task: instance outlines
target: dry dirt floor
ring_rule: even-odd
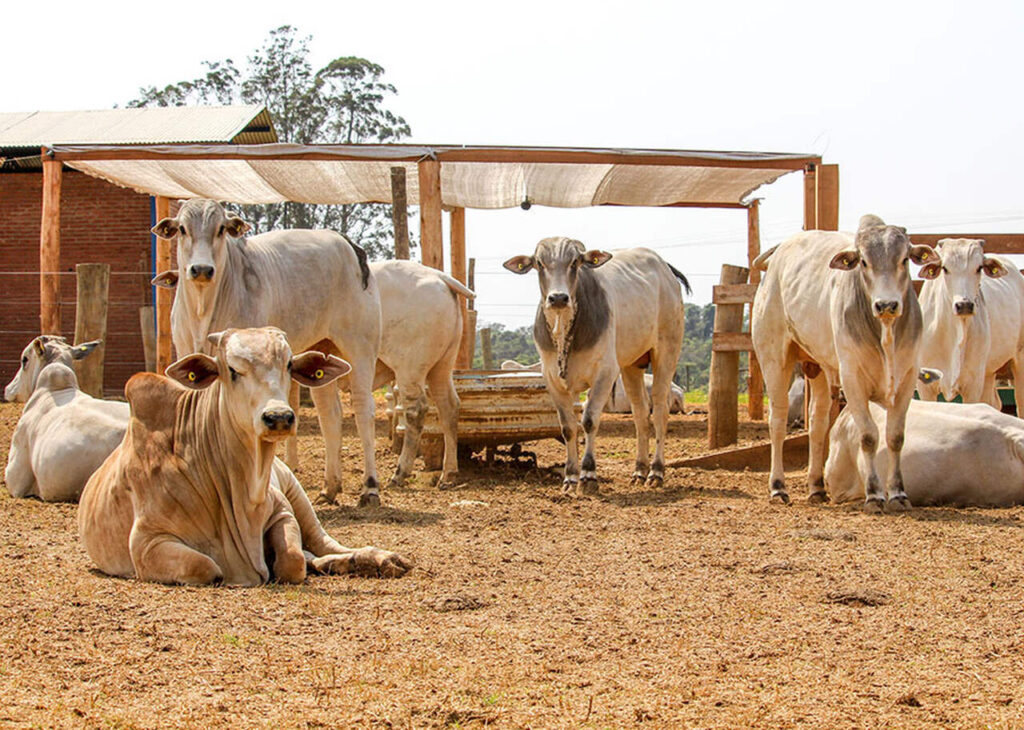
[[[554,441],[532,444],[540,468],[501,457],[492,465],[464,462],[458,489],[438,492],[423,474],[408,489],[384,491],[386,508],[355,510],[360,460],[351,421],[346,420],[346,490],[340,505],[317,508],[324,525],[342,544],[387,546],[413,559],[417,568],[400,580],[311,576],[303,586],[187,588],[137,583],[95,573],[76,536],[75,507],[0,496],[0,727],[524,727],[609,728],[630,727],[1023,727],[1024,716],[1024,509],[915,509],[907,515],[867,516],[848,506],[809,506],[801,474],[791,479],[792,507],[772,507],[766,500],[766,474],[674,469],[657,491],[630,485],[633,425],[626,415],[605,419],[599,446],[600,498],[564,498],[560,494],[561,445]],[[300,478],[313,496],[320,488],[323,446],[310,410],[303,409]],[[671,418],[669,458],[701,452],[705,425],[701,415]],[[20,406],[0,404],[0,456],[4,459]],[[385,477],[396,464],[378,419],[378,458]],[[744,423],[744,440],[764,436],[764,425]]]

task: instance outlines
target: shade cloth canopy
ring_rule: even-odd
[[[50,147],[49,156],[77,170],[143,193],[172,198],[202,197],[243,204],[293,202],[339,204],[367,202],[391,203],[391,167],[405,166],[408,203],[419,204],[418,163],[427,159],[440,162],[441,200],[445,206],[482,209],[510,208],[524,203],[569,208],[603,205],[656,206],[689,205],[715,207],[739,207],[755,189],[785,174],[821,162],[815,155],[774,153],[520,147],[478,147],[435,145],[322,145],[262,144],[254,145],[165,145],[143,146],[80,145]]]

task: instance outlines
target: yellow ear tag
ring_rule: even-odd
[[[524,268],[523,262],[522,264],[521,261],[518,265],[518,269],[521,270]]]
[[[196,375],[194,371],[190,371],[188,374],[188,380],[194,382],[196,379]]]
[[[320,379],[324,378],[324,372],[322,369],[318,369],[315,373],[315,378]]]
[[[597,264],[599,260],[599,257],[595,256],[593,259],[593,264]]]

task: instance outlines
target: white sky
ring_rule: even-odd
[[[106,108],[134,97],[139,86],[179,81],[202,73],[201,62],[231,57],[240,65],[276,26],[288,23],[311,35],[315,66],[342,55],[359,55],[382,65],[400,93],[389,105],[413,126],[411,142],[678,148],[818,153],[841,167],[840,227],[850,230],[866,211],[919,232],[1008,232],[1024,230],[1024,211],[1019,196],[1024,167],[1022,146],[1021,44],[1024,39],[1024,2],[786,2],[399,2],[276,2],[270,3],[81,3],[9,4],[4,11],[5,36],[0,46],[0,110],[10,111]],[[706,303],[721,263],[745,263],[744,212],[607,208],[571,210],[534,207],[529,211],[467,211],[468,255],[477,257],[480,321],[528,324],[538,296],[535,277],[507,274],[499,265],[507,256],[530,252],[538,239],[551,235],[573,235],[589,247],[616,248],[640,244],[653,247],[692,279],[697,303]],[[762,190],[762,246],[767,248],[801,227],[801,176],[797,172]],[[151,19],[160,8],[168,17]]]

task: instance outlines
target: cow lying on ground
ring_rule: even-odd
[[[406,430],[401,453],[391,484],[400,487],[411,474],[421,438],[428,392],[437,409],[445,445],[444,460],[439,485],[451,484],[458,470],[457,451],[457,427],[459,400],[451,379],[462,336],[462,312],[457,296],[475,297],[472,291],[444,272],[410,261],[394,260],[369,264],[380,293],[382,326],[381,342],[373,385],[374,390],[392,382],[396,384],[405,419]],[[180,280],[177,271],[161,273],[154,281],[161,286],[175,288]],[[286,461],[294,469],[297,464],[296,439],[288,440]],[[294,384],[290,400],[293,410],[298,408],[298,385]]]
[[[621,374],[620,374],[613,385],[611,393],[605,407],[604,412],[609,413],[631,413],[631,407],[628,397],[625,392]],[[685,413],[685,392],[673,382],[670,387],[669,402],[669,413]],[[541,362],[528,365],[524,365],[514,360],[504,360],[501,364],[500,369],[508,371],[523,371],[542,372]],[[644,383],[647,393],[649,406],[653,403],[650,399],[653,382],[653,374],[644,373]]]
[[[751,321],[752,341],[764,376],[770,403],[771,471],[769,479],[772,502],[789,502],[784,480],[782,451],[786,430],[790,377],[795,362],[810,363],[804,371],[817,376],[810,379],[808,496],[811,502],[827,500],[823,475],[830,406],[842,385],[851,419],[858,425],[861,448],[857,466],[867,487],[864,506],[866,511],[881,511],[885,505],[896,511],[910,507],[904,488],[900,460],[905,413],[916,384],[922,327],[920,307],[910,284],[909,260],[922,265],[938,259],[930,246],[912,246],[904,228],[888,226],[873,214],[862,217],[856,235],[824,231],[803,231],[759,256],[754,265],[768,269],[753,302]],[[885,439],[894,457],[884,492],[874,463],[879,432],[867,409],[870,401],[882,403],[889,413]]]
[[[984,241],[972,239],[942,239],[937,245],[938,261],[926,265],[918,272],[925,279],[919,297],[923,319],[922,365],[942,369],[944,376],[941,385],[919,386],[920,396],[927,400],[935,400],[941,391],[947,401],[959,394],[965,402],[986,402],[999,409],[1001,405],[995,389],[996,372],[1009,362],[1016,387],[1019,377],[1024,379],[1024,277],[1008,260],[985,254],[983,248]],[[1015,388],[1018,413],[1024,414],[1024,387]]]
[[[1002,506],[1024,503],[1024,421],[1002,413],[985,404],[966,404],[915,401],[908,407],[902,456],[903,475],[906,492],[913,504],[997,505]],[[830,432],[830,451],[825,470],[826,485],[832,498],[840,502],[864,498],[864,489],[856,465],[860,444],[859,430],[850,412],[844,410]],[[878,429],[886,428],[886,412],[873,403],[870,407],[871,416]],[[884,443],[877,454],[879,466],[884,469],[891,455]]]
[[[513,257],[504,263],[505,268],[520,275],[536,268],[541,292],[533,332],[547,387],[557,409],[567,452],[563,490],[584,493],[597,492],[595,444],[601,415],[619,372],[632,407],[637,436],[637,453],[633,479],[657,488],[664,482],[664,451],[670,386],[683,339],[683,306],[679,281],[690,291],[685,277],[651,250],[641,248],[610,252],[585,249],[581,242],[566,238],[548,238],[538,242],[534,254]],[[653,370],[652,396],[656,445],[653,463],[649,461],[649,406],[642,376],[649,363]],[[573,407],[581,391],[591,389],[582,417],[586,443],[582,465],[578,459],[577,424]]]
[[[128,423],[129,408],[127,403],[96,399],[80,390],[71,364],[92,352],[99,340],[72,347],[59,337],[42,336],[33,340],[23,352],[21,366],[4,395],[10,399],[27,400],[12,437],[5,474],[6,487],[13,497],[37,497],[45,501],[76,501],[89,478],[121,441]]]
[[[372,386],[380,341],[380,305],[377,287],[362,250],[336,232],[307,230],[273,231],[245,239],[249,225],[238,216],[229,216],[219,204],[210,200],[190,200],[183,205],[175,218],[162,219],[152,230],[157,236],[177,241],[179,285],[172,309],[172,337],[179,357],[208,350],[207,334],[232,327],[277,326],[297,350],[317,349],[342,355],[353,367],[348,379],[357,430],[361,439],[364,475],[360,505],[380,505],[374,446],[374,406]],[[342,474],[340,454],[342,415],[337,383],[311,391],[326,444],[324,499],[332,502],[341,486]],[[308,307],[308,298],[315,295],[318,307]]]
[[[355,550],[341,546],[324,532],[304,491],[288,468],[274,456],[277,442],[295,433],[295,414],[287,403],[291,378],[307,386],[322,387],[350,370],[345,361],[312,350],[293,357],[283,332],[271,327],[250,330],[231,330],[209,336],[215,355],[194,354],[182,358],[167,369],[168,378],[143,372],[132,377],[125,388],[132,414],[126,437],[89,481],[83,493],[78,514],[79,532],[88,553],[98,568],[107,574],[163,583],[253,585],[272,580],[294,583],[303,582],[308,567],[324,572],[351,572],[387,576],[401,576],[411,567],[403,557],[371,546]]]

